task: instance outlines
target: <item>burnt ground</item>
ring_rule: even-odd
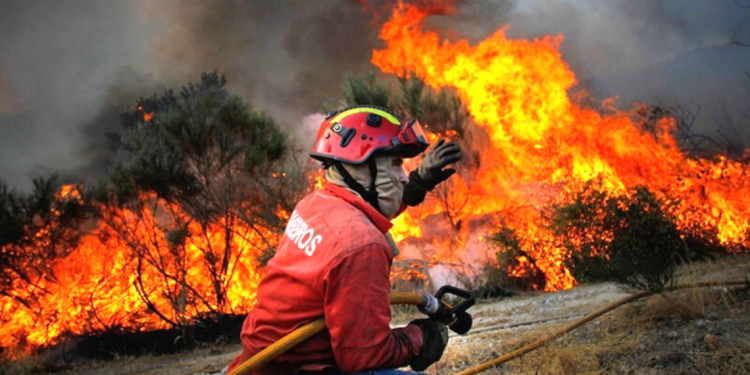
[[[484,373],[498,374],[750,374],[750,291],[746,288],[720,288],[676,291],[638,301],[614,311],[535,351]],[[429,374],[452,374],[511,351],[537,339],[609,303],[625,296],[630,292],[615,284],[581,285],[571,290],[552,293],[532,293],[499,300],[484,301],[471,309],[476,321],[473,330],[465,336],[452,336],[443,359],[425,372]],[[232,360],[240,350],[240,345],[213,344],[185,353],[165,355],[122,356],[112,361],[101,361],[55,371],[60,374],[101,375],[105,374],[174,375],[208,374],[218,372]],[[728,280],[742,280],[750,276],[750,256],[728,258],[712,263],[702,263],[682,267],[679,274],[680,282]],[[0,373],[18,374],[46,372],[33,369],[36,365],[29,361],[4,368]],[[415,312],[398,308],[394,322],[400,326],[420,315]]]

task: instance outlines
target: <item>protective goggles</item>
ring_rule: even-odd
[[[424,151],[429,145],[429,143],[421,126],[416,118],[402,125],[399,134],[391,140],[394,146],[403,150],[406,157],[413,157]]]

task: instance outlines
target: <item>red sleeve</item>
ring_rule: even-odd
[[[396,368],[406,366],[412,357],[418,354],[423,342],[423,337],[420,329],[413,325],[392,330],[389,325],[391,318],[389,268],[388,250],[381,245],[372,244],[348,253],[334,263],[329,269],[324,279],[325,319],[331,337],[333,353],[338,367],[344,372],[354,373],[370,370]]]

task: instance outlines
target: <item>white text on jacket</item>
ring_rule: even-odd
[[[295,210],[293,212],[289,222],[286,228],[285,233],[300,249],[304,251],[307,256],[312,256],[315,251],[316,247],[323,239],[321,235],[316,235],[314,229],[309,227],[308,225]]]

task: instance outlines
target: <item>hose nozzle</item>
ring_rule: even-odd
[[[423,304],[419,306],[419,310],[432,318],[440,320],[456,333],[462,335],[466,333],[471,329],[473,322],[472,316],[465,311],[475,303],[474,293],[447,285],[440,288],[434,296],[427,294],[423,295]],[[459,304],[453,307],[443,302],[442,299],[447,294],[451,294],[464,299]]]

